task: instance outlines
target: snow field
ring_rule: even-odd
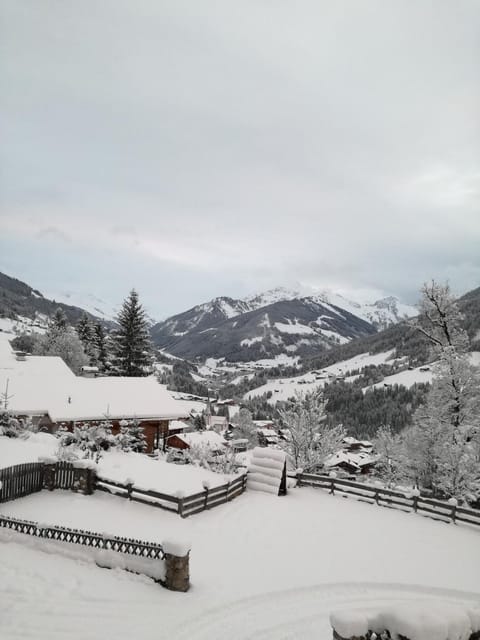
[[[246,393],[244,397],[248,399],[260,396],[271,390],[273,396],[267,401],[271,404],[275,404],[278,401],[284,401],[293,396],[298,392],[304,393],[309,392],[315,389],[323,388],[326,382],[329,382],[328,375],[335,376],[342,376],[348,371],[362,368],[369,365],[377,365],[385,363],[392,358],[394,351],[390,350],[379,354],[371,354],[365,353],[323,368],[321,374],[316,374],[312,372],[291,378],[283,378],[270,380],[265,384]],[[353,381],[356,375],[346,379],[346,381]],[[324,376],[320,379],[317,379],[319,376]]]
[[[473,605],[480,600],[479,588],[480,552],[478,531],[466,527],[443,524],[420,517],[327,495],[312,488],[292,489],[285,498],[249,491],[233,502],[184,520],[173,514],[99,493],[88,496],[59,491],[39,494],[1,505],[6,515],[154,541],[171,540],[190,540],[192,549],[190,563],[192,588],[188,594],[172,594],[156,586],[151,610],[136,604],[139,598],[152,603],[152,592],[137,591],[138,581],[124,573],[119,587],[121,594],[129,590],[132,606],[115,606],[115,584],[101,594],[105,615],[109,620],[113,606],[116,612],[110,635],[93,635],[94,617],[88,615],[84,600],[88,582],[93,580],[92,597],[97,598],[97,579],[76,566],[63,568],[59,581],[83,585],[82,597],[73,605],[74,617],[86,615],[79,632],[73,625],[67,638],[127,638],[126,630],[132,630],[132,617],[147,615],[157,634],[141,620],[133,637],[140,640],[167,636],[167,631],[176,639],[304,639],[331,640],[331,631],[327,616],[333,611],[392,604],[399,601],[418,602],[429,600]],[[43,619],[39,611],[45,587],[38,582],[53,580],[51,575],[37,576],[34,557],[24,568],[22,556],[3,553],[9,567],[19,575],[17,609],[10,614],[10,630],[21,624],[30,601],[35,598],[33,609],[38,618],[39,639],[47,636],[43,629],[51,628],[53,621]],[[24,572],[31,576],[30,582],[21,578]],[[94,605],[93,611],[100,616],[101,608]],[[6,584],[0,575],[0,591]],[[160,620],[163,636],[158,636]]]
[[[149,458],[141,454],[131,453],[124,453],[113,451],[105,454],[98,464],[98,475],[102,478],[122,483],[131,480],[137,489],[152,490],[175,496],[180,489],[185,496],[203,491],[203,482],[208,482],[211,488],[217,487],[225,484],[235,476],[231,476],[215,473],[193,465],[177,465],[160,460]]]

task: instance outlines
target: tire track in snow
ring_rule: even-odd
[[[368,607],[400,600],[428,600],[458,603],[479,604],[480,594],[414,585],[385,584],[375,583],[341,583],[339,584],[327,584],[262,594],[235,601],[206,611],[185,621],[180,625],[169,630],[177,640],[218,640],[226,638],[230,640],[303,640],[314,637],[319,640],[332,638],[328,619],[331,611],[337,609]]]

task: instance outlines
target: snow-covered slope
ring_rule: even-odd
[[[114,320],[118,312],[118,307],[100,298],[93,294],[70,291],[63,291],[61,292],[49,292],[45,295],[52,300],[80,308],[97,317],[107,320]]]
[[[304,393],[323,388],[326,383],[330,383],[341,378],[347,382],[353,382],[359,375],[348,375],[350,371],[361,370],[366,367],[391,362],[394,356],[394,350],[375,354],[364,353],[326,367],[322,369],[309,372],[299,376],[272,379],[263,385],[247,392],[244,397],[248,400],[270,392],[269,404],[275,405],[279,401],[285,401],[299,393]]]
[[[60,307],[66,315],[69,323],[76,324],[85,311],[96,317],[108,320],[108,308],[104,308],[105,312],[99,307],[98,300],[93,296],[87,296],[82,299],[74,297],[68,294],[59,295],[55,294],[50,298],[45,296],[39,291],[25,283],[0,272],[0,317],[13,319],[30,318],[34,323],[41,324]]]

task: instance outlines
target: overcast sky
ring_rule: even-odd
[[[240,296],[269,287],[297,282],[349,292],[393,293],[410,303],[425,279],[448,280],[459,293],[480,285],[480,2],[464,0],[331,1],[251,0],[170,0],[0,0],[1,179],[0,269],[46,292],[77,291],[120,302],[134,285],[151,312],[160,318],[218,295]]]

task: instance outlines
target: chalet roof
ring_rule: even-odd
[[[25,361],[18,361],[7,342],[0,340],[0,390],[4,391],[8,380],[8,392],[11,396],[8,407],[13,413],[31,415],[49,415],[53,422],[92,420],[104,419],[106,415],[113,419],[173,419],[186,417],[186,411],[154,377],[140,378],[108,377],[88,378],[75,376],[61,358],[44,356],[28,356]]]
[[[373,446],[371,442],[366,440],[358,440],[355,438],[350,436],[346,436],[348,437],[343,438],[343,443],[350,446],[357,445],[366,448],[374,447]]]
[[[325,467],[332,467],[337,466],[343,463],[348,465],[358,470],[367,465],[373,464],[377,461],[378,457],[366,452],[360,452],[338,451],[327,458],[325,462]]]

